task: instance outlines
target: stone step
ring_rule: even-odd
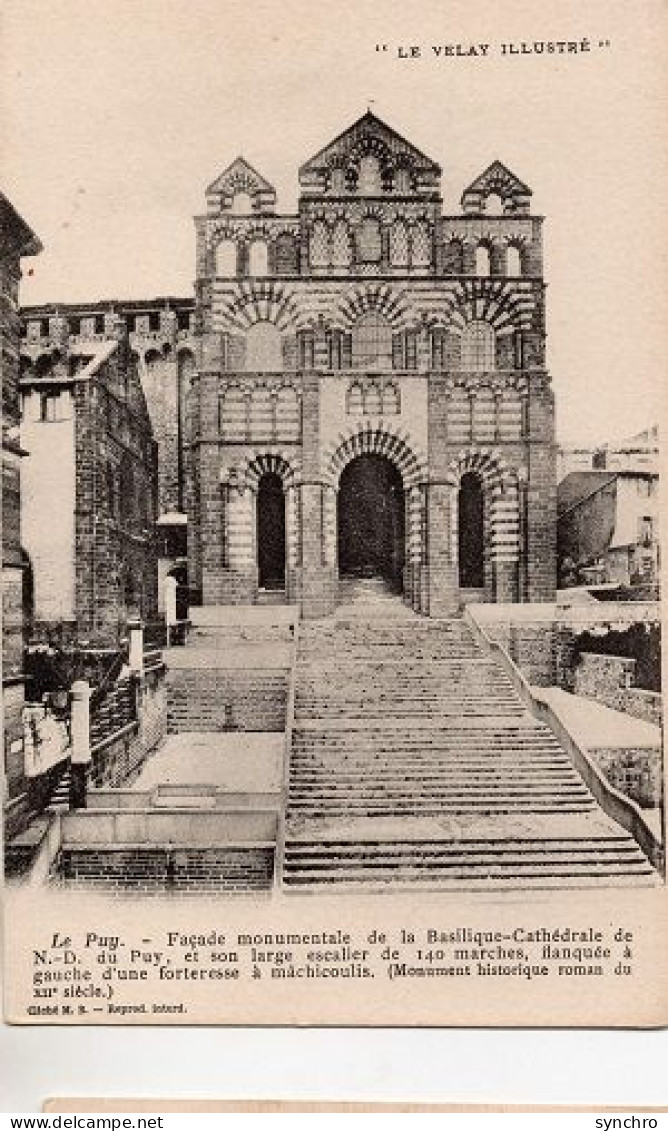
[[[619,850],[577,852],[569,849],[562,852],[536,850],[517,852],[503,848],[497,853],[477,852],[474,860],[467,854],[460,852],[423,854],[419,851],[365,853],[329,854],[323,857],[312,857],[305,853],[294,856],[290,853],[288,857],[291,872],[318,872],[333,871],[335,867],[384,869],[396,867],[426,870],[438,865],[442,868],[484,871],[488,874],[520,870],[527,871],[552,867],[590,868],[594,866],[598,869],[623,867],[634,872],[652,874],[651,865],[641,857]]]
[[[488,789],[542,786],[556,788],[570,788],[573,784],[586,789],[579,775],[565,766],[561,772],[547,774],[529,771],[525,773],[480,774],[474,768],[459,776],[451,767],[448,772],[434,771],[419,773],[407,770],[401,773],[389,768],[385,774],[384,767],[360,767],[357,773],[338,773],[335,765],[329,770],[298,772],[290,783],[303,788],[329,786],[339,788],[362,787],[367,788],[383,788],[402,784],[434,788],[440,785],[449,789],[456,789],[459,783],[463,789]]]
[[[304,627],[298,646],[294,727],[289,771],[284,882],[286,888],[416,886],[460,889],[616,885],[654,882],[655,872],[631,836],[591,836],[602,826],[599,807],[552,732],[531,717],[502,666],[481,651],[462,621],[383,624],[353,622]],[[421,830],[443,830],[436,840],[401,840],[408,830]],[[461,834],[461,829],[491,830],[492,839]],[[506,838],[495,832],[508,828],[530,834]],[[539,835],[542,829],[568,834],[558,838]],[[342,842],[341,829],[352,831]],[[373,839],[380,827],[386,835]]]
[[[413,802],[409,799],[394,799],[390,802],[377,799],[373,802],[346,799],[345,803],[329,801],[325,810],[317,798],[300,800],[290,799],[289,806],[291,815],[317,820],[355,816],[392,817],[396,815],[418,817],[471,814],[486,815],[506,813],[521,814],[542,813],[569,814],[580,812],[588,812],[595,808],[595,802],[589,798],[576,798],[565,801],[549,797],[530,799],[498,799],[494,801],[487,799],[468,799],[457,802],[450,800],[437,801],[429,799]]]

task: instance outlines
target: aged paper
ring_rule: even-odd
[[[130,1112],[211,1114],[216,1113],[319,1113],[415,1113],[432,1114],[489,1113],[548,1114],[598,1112],[602,1114],[606,1112],[624,1113],[643,1112],[649,1117],[666,1111],[666,1107],[624,1107],[616,1108],[605,1105],[601,1107],[570,1105],[506,1105],[379,1103],[315,1103],[282,1101],[226,1102],[211,1100],[123,1100],[67,1098],[53,1098],[44,1103],[44,1111],[50,1113],[113,1113]]]
[[[6,461],[20,459],[20,538],[5,610],[5,1015],[11,1023],[659,1027],[668,1016],[659,596],[658,435],[664,421],[665,284],[665,5],[657,0],[545,4],[382,3],[147,3],[8,2],[3,36],[6,193],[45,250],[22,242],[20,407]]]

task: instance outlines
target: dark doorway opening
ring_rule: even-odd
[[[278,474],[269,471],[261,477],[258,488],[257,507],[257,555],[259,575],[259,587],[265,589],[282,589],[285,584],[286,537],[285,504],[282,480]]]
[[[338,501],[338,543],[340,576],[363,578],[379,577],[390,583],[396,590],[401,591],[404,560],[404,495],[401,475],[392,462],[384,456],[371,454],[357,457],[345,468],[341,476]]]
[[[458,507],[459,586],[466,589],[483,588],[484,584],[484,506],[482,484],[478,475],[469,472],[463,475],[460,483]]]

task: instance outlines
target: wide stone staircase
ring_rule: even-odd
[[[298,651],[283,872],[285,890],[404,886],[466,890],[652,884],[657,874],[633,838],[602,811],[550,730],[527,711],[502,668],[483,652],[462,620],[430,621],[415,617],[357,616],[302,626]]]

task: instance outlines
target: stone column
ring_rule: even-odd
[[[78,680],[71,687],[72,704],[71,711],[71,728],[70,809],[85,808],[87,803],[87,780],[92,758],[90,740],[90,705],[91,689],[87,680]]]
[[[491,246],[490,255],[490,274],[493,276],[505,276],[506,272],[506,244],[498,242],[493,242]]]
[[[172,576],[167,576],[164,582],[164,602],[165,614],[166,640],[168,647],[172,642],[173,630],[176,624],[177,618],[176,596],[177,594],[177,583],[176,578]]]
[[[305,619],[321,617],[331,612],[335,606],[338,592],[336,566],[326,563],[324,495],[328,485],[323,482],[320,464],[320,388],[317,374],[305,373],[303,381],[302,452],[303,477],[299,488],[301,527],[301,545],[300,564],[297,571],[297,582],[302,614]]]
[[[458,580],[456,574],[456,556],[453,552],[456,516],[453,514],[454,494],[451,484],[431,481],[428,486],[427,501],[428,544],[428,564],[426,568],[428,581],[428,612],[430,616],[443,617],[454,615],[459,610],[459,597]]]
[[[423,487],[414,485],[406,493],[406,543],[407,555],[404,585],[404,601],[419,612],[421,608],[420,591],[420,577],[423,561]]]
[[[143,674],[144,663],[143,648],[143,626],[141,620],[134,620],[129,622],[128,626],[129,632],[129,653],[128,664],[131,672],[134,676],[141,677]],[[166,581],[171,580],[176,584],[175,579],[169,577]]]

